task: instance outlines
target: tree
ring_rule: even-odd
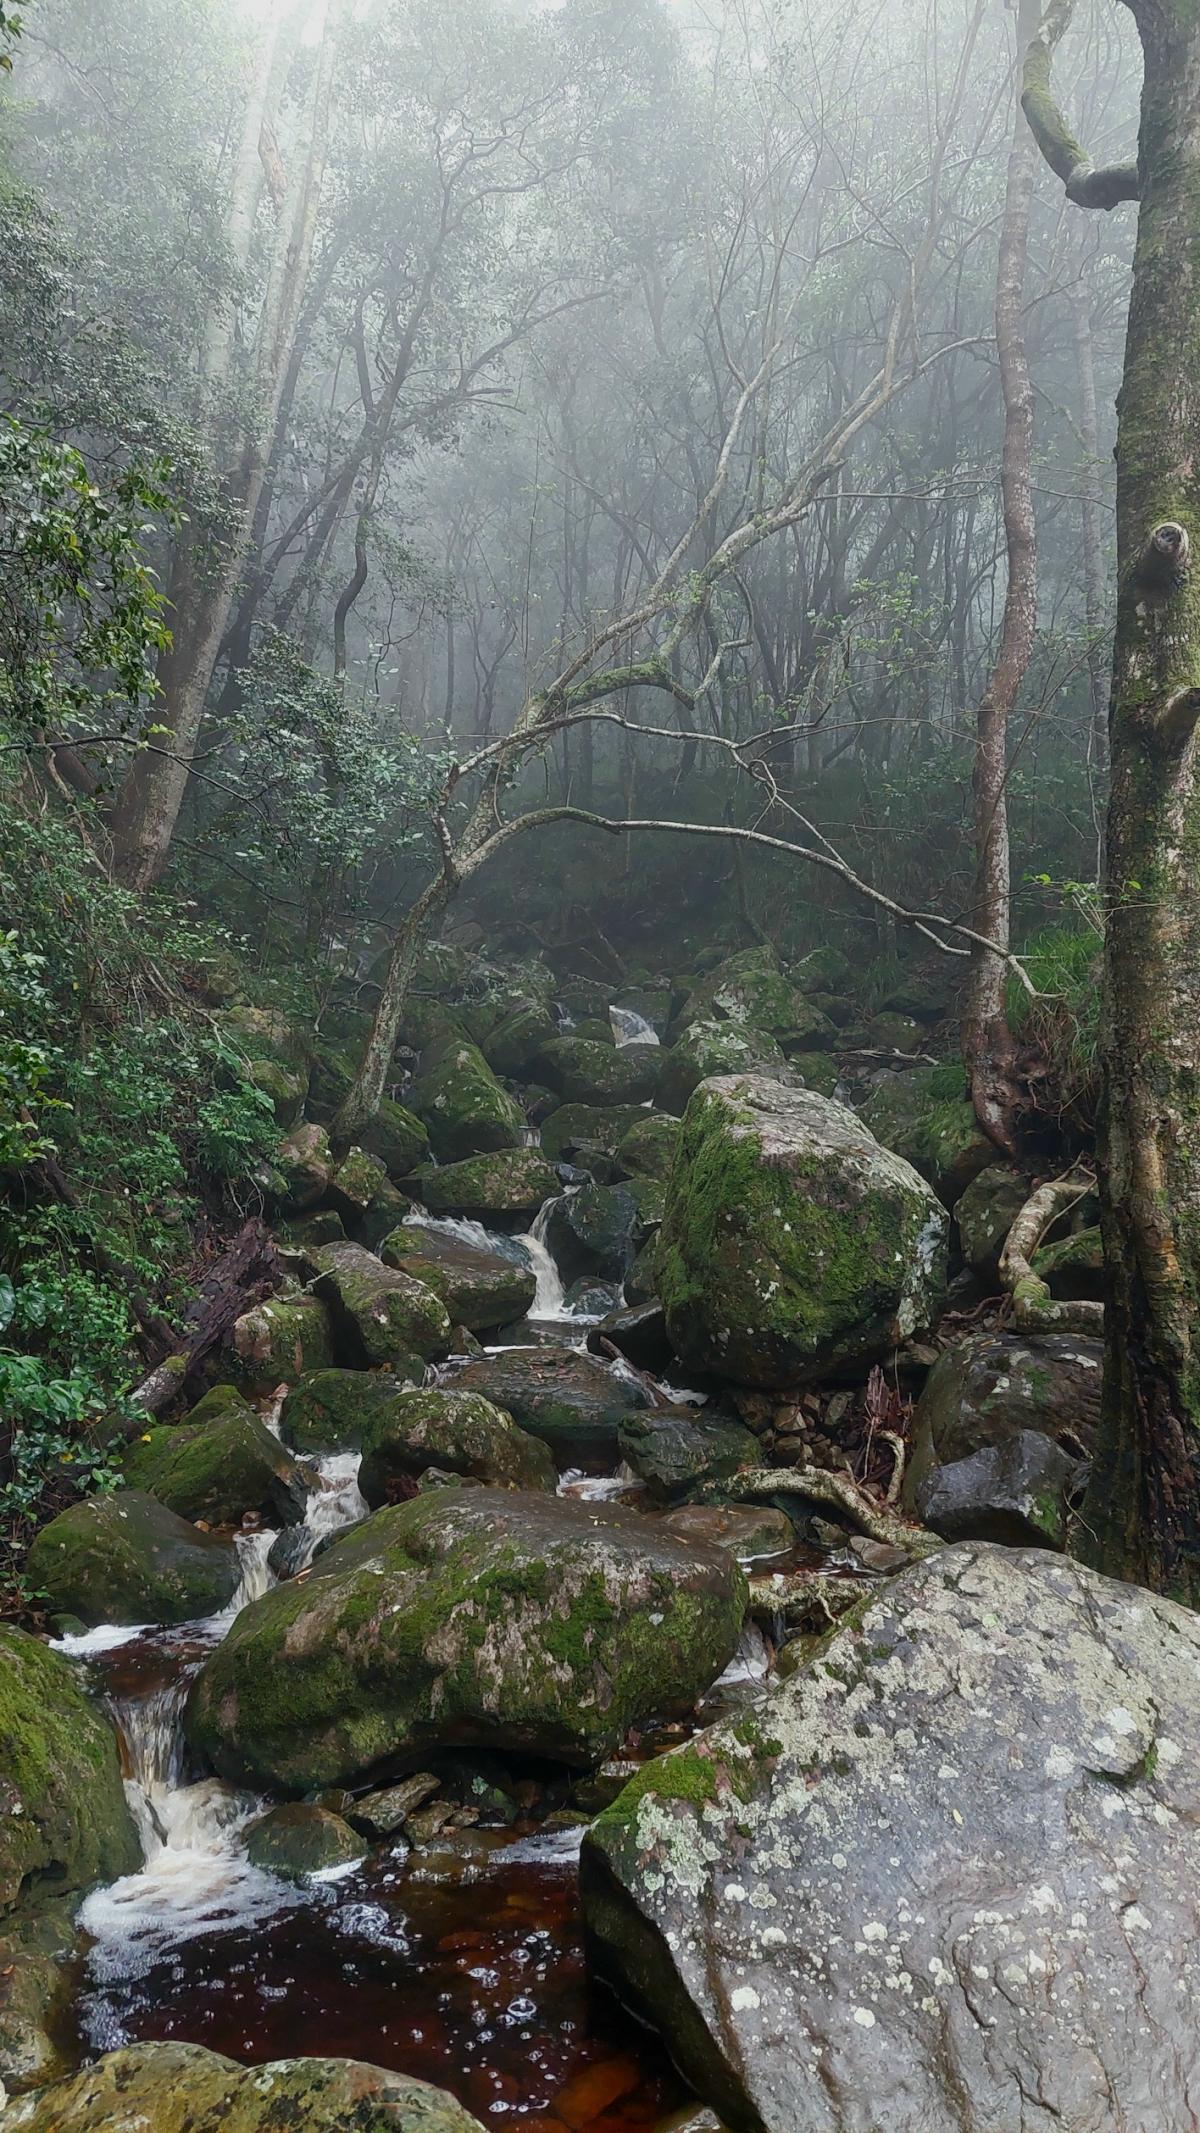
[[[1190,561],[1200,522],[1200,26],[1192,0],[1129,0],[1145,59],[1137,167],[1095,168],[1068,127],[1051,93],[1051,60],[1069,19],[1069,0],[1055,0],[1027,53],[1023,102],[1038,145],[1078,206],[1107,208],[1138,199],[1138,229],[1117,442],[1118,601],[1110,723],[1112,790],[1108,817],[1102,1054],[1105,1083],[1100,1175],[1107,1280],[1105,1387],[1100,1439],[1083,1515],[1082,1552],[1091,1563],[1194,1604],[1200,1603],[1200,883],[1200,789],[1196,738],[1200,709],[1200,579]]]

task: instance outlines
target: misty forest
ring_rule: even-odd
[[[0,0],[0,2133],[1200,2133],[1200,452],[1200,13],[1194,0]]]

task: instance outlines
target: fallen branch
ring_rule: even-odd
[[[131,1395],[131,1404],[139,1411],[128,1425],[127,1435],[135,1435],[144,1417],[160,1415],[181,1397],[199,1365],[247,1308],[278,1287],[283,1270],[271,1235],[259,1219],[248,1221],[222,1256],[209,1269],[176,1337],[168,1331],[174,1350],[157,1365]]]

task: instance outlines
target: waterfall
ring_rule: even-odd
[[[514,1240],[520,1246],[536,1280],[535,1297],[527,1315],[534,1320],[565,1321],[570,1315],[564,1308],[565,1288],[562,1277],[545,1241],[546,1228],[551,1208],[558,1202],[550,1198],[542,1206],[531,1229]]]
[[[355,1451],[320,1456],[313,1462],[318,1478],[318,1486],[309,1496],[304,1524],[305,1543],[296,1561],[296,1570],[305,1568],[311,1562],[319,1542],[369,1514],[368,1507],[357,1484],[362,1455]]]
[[[648,1020],[634,1010],[613,1005],[609,1010],[609,1018],[613,1028],[617,1049],[634,1043],[653,1046],[660,1046],[660,1038]]]

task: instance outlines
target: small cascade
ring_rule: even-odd
[[[241,1579],[228,1605],[216,1619],[227,1626],[243,1608],[264,1595],[276,1581],[268,1559],[277,1536],[273,1528],[246,1530],[236,1536],[236,1546],[240,1563]]]
[[[313,1462],[318,1478],[318,1486],[309,1497],[304,1525],[305,1543],[298,1556],[295,1567],[297,1571],[307,1567],[320,1543],[345,1527],[368,1515],[368,1507],[357,1484],[362,1455],[356,1451],[321,1456]]]
[[[622,1462],[614,1474],[606,1476],[587,1475],[581,1469],[568,1469],[561,1474],[557,1486],[557,1494],[582,1501],[603,1502],[621,1497],[631,1490],[642,1490],[645,1486],[626,1463]]]
[[[533,1320],[566,1321],[571,1316],[565,1309],[565,1287],[562,1277],[545,1240],[549,1213],[557,1200],[549,1199],[541,1208],[530,1231],[513,1240],[519,1244],[536,1280],[535,1296],[528,1315]]]
[[[636,1043],[656,1047],[660,1045],[660,1038],[648,1020],[633,1009],[611,1006],[608,1011],[617,1049]]]

